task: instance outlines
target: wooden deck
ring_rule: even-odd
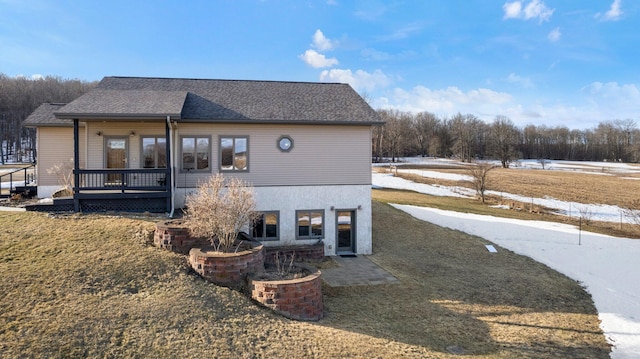
[[[7,198],[14,194],[21,187],[31,184],[35,181],[35,166],[31,164],[16,164],[14,165],[6,165],[0,166],[0,198]]]

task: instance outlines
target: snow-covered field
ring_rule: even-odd
[[[550,197],[540,198],[526,197],[505,192],[487,191],[486,194],[498,196],[508,199],[540,206],[552,209],[559,215],[579,217],[583,213],[589,213],[592,220],[598,221],[630,223],[634,220],[623,215],[621,207],[601,204],[588,204],[558,200]],[[475,190],[459,186],[442,186],[417,183],[396,177],[389,173],[381,173],[373,172],[373,187],[403,189],[436,196],[446,196],[474,198]],[[578,171],[593,174],[627,173],[631,175],[640,173],[640,166],[631,164],[594,162],[550,161],[545,165],[545,169],[565,170],[574,172]],[[400,165],[396,172],[401,173],[413,174],[424,177],[454,181],[471,181],[471,176],[440,172],[436,170],[403,169]],[[407,159],[406,163],[435,165],[440,167],[444,165],[453,166],[461,164],[451,160],[431,159]],[[542,168],[537,161],[521,161],[514,165],[513,168]],[[390,166],[386,164],[375,164],[379,166]]]
[[[550,222],[518,220],[433,209],[413,206],[394,205],[398,208],[422,220],[482,237],[496,244],[520,254],[528,256],[582,283],[592,296],[601,320],[601,326],[608,340],[613,346],[611,357],[617,359],[640,358],[640,287],[637,283],[640,276],[640,240],[612,237],[578,230],[575,226]],[[391,175],[373,172],[373,187],[405,189],[437,196],[473,197],[473,191],[460,187],[433,186],[411,182]],[[547,198],[538,198],[533,203],[557,209],[558,213],[568,215],[568,208],[573,207],[576,212],[581,207],[594,212],[593,220],[621,220],[619,207],[594,204],[570,203]],[[622,164],[554,161],[544,165],[548,168],[594,173],[640,173],[640,166]],[[523,169],[541,165],[536,161],[518,163]],[[428,159],[430,163],[442,166],[443,162],[453,165],[451,161]],[[436,171],[419,171],[424,176],[441,176]],[[531,198],[519,199],[515,196],[509,198],[530,202]],[[465,180],[461,177],[446,177],[451,180]],[[424,163],[423,159],[410,161]],[[505,197],[514,195],[502,193]]]

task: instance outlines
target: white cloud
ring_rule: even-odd
[[[369,48],[363,48],[360,53],[364,58],[376,61],[384,61],[392,59],[392,56],[388,53],[376,50],[377,49]]]
[[[515,19],[519,18],[521,13],[522,7],[522,3],[519,1],[515,1],[511,2],[508,2],[503,5],[503,8],[505,13],[503,18],[506,19],[514,18]]]
[[[411,89],[396,88],[372,99],[371,103],[374,108],[387,108],[416,113],[426,111],[433,113],[442,118],[450,117],[457,113],[472,114],[487,122],[491,121],[498,115],[508,116],[517,126],[525,126],[529,124],[553,126],[566,126],[572,129],[594,128],[601,122],[619,119],[629,119],[638,120],[637,105],[640,101],[640,84],[619,84],[615,82],[594,82],[580,89],[584,96],[569,102],[561,102],[555,99],[547,100],[535,97],[518,96],[485,88],[479,88],[465,92],[454,86],[441,89],[432,89],[422,86],[417,86]],[[511,73],[508,79],[520,81],[521,77]]]
[[[355,16],[364,20],[371,21],[375,20],[383,16],[387,13],[387,6],[381,3],[376,2],[372,1],[366,1],[362,3],[362,8],[356,11],[355,12]]]
[[[582,92],[586,94],[593,101],[607,103],[615,107],[623,106],[630,109],[637,108],[637,105],[640,101],[640,89],[634,84],[627,84],[621,85],[616,82],[610,82],[606,83],[598,82],[594,82],[582,88]],[[635,118],[637,115],[633,114]]]
[[[539,22],[548,21],[556,9],[551,9],[546,6],[542,0],[532,0],[525,5],[525,2],[521,1],[506,2],[503,6],[504,14],[503,19],[522,19],[527,20],[539,18]]]
[[[320,81],[325,82],[330,82],[347,83],[353,87],[357,92],[368,91],[373,91],[377,89],[383,88],[391,84],[391,79],[380,70],[376,70],[372,73],[369,73],[363,70],[356,70],[355,73],[348,69],[332,69],[330,70],[323,70],[320,75]]]
[[[621,9],[621,0],[614,0],[610,7],[610,8],[607,12],[603,14],[599,13],[596,14],[595,17],[602,20],[603,21],[615,21],[619,20],[623,13]]]
[[[419,32],[423,29],[423,25],[416,23],[410,23],[393,31],[392,33],[378,37],[379,41],[390,41],[399,40],[407,38],[411,36],[415,33]]]
[[[299,55],[299,58],[309,65],[315,68],[331,67],[339,63],[336,58],[326,58],[326,56],[315,51],[316,50],[309,49],[303,54]]]
[[[479,115],[483,113],[491,112],[491,117],[501,113],[495,111],[496,107],[510,102],[512,98],[510,94],[502,92],[498,92],[484,88],[479,88],[465,92],[454,86],[451,86],[444,89],[434,90],[428,88],[424,86],[417,86],[410,90],[398,88],[394,89],[389,97],[385,97],[374,100],[374,104],[383,108],[396,108],[403,111],[420,112],[427,111],[446,116],[452,115],[458,112]]]
[[[562,35],[559,27],[557,27],[551,31],[548,35],[548,37],[549,41],[554,42],[556,42],[560,40],[561,36]]]
[[[320,51],[326,51],[334,49],[337,44],[337,41],[333,41],[325,37],[321,30],[317,29],[313,36],[313,43],[310,45],[315,48],[316,48]]]
[[[525,8],[525,19],[530,19],[539,18],[541,23],[543,21],[548,21],[551,16],[556,9],[550,9],[546,7],[542,1],[538,0],[532,0]]]
[[[45,77],[43,75],[39,74],[32,74],[31,76],[27,76],[23,74],[18,74],[14,76],[14,78],[19,79],[38,80],[43,80]]]
[[[508,81],[506,82],[518,84],[523,87],[526,88],[531,88],[533,87],[533,83],[530,78],[524,77],[519,76],[514,73],[510,73],[506,80]]]

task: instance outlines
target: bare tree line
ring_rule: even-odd
[[[91,88],[95,86],[96,82],[89,82],[78,80],[69,80],[53,76],[48,76],[36,79],[21,77],[11,77],[0,73],[0,165],[9,162],[32,162],[36,159],[35,146],[35,130],[21,127],[22,122],[40,105],[45,102],[54,103],[64,103],[69,102],[86,92]]]
[[[386,124],[373,130],[372,149],[374,160],[388,158],[394,161],[399,157],[420,156],[454,157],[469,162],[478,159],[499,159],[503,167],[508,167],[511,162],[520,158],[545,160],[550,159],[640,162],[640,133],[634,120],[627,119],[601,122],[594,129],[572,130],[564,126],[553,127],[530,125],[520,129],[506,116],[496,116],[490,124],[471,114],[457,114],[449,118],[441,118],[429,112],[412,113],[395,110],[377,110]],[[44,102],[56,103],[69,102],[91,89],[97,83],[74,79],[70,80],[54,76],[32,79],[21,77],[10,77],[0,73],[0,164],[10,161],[18,162],[35,160],[35,130],[21,127],[22,121]]]
[[[601,122],[595,128],[582,130],[572,130],[564,126],[553,127],[530,125],[520,129],[507,116],[497,116],[489,123],[483,121],[471,114],[458,114],[449,118],[440,118],[429,112],[413,113],[387,109],[378,111],[386,125],[373,129],[372,144],[373,161],[380,161],[384,158],[395,162],[398,157],[417,156],[451,157],[470,162],[477,159],[486,159],[499,160],[506,169],[512,161],[521,159],[556,160],[576,160],[634,162],[640,162],[640,133],[634,120],[617,120]]]

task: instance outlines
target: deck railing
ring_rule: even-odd
[[[170,169],[77,169],[78,179],[78,185],[75,187],[76,193],[90,191],[120,191],[121,193],[146,191],[155,192],[170,192]]]
[[[29,166],[22,168],[6,173],[0,175],[0,197],[8,197],[12,193],[11,191],[16,189],[16,186],[25,186],[35,181],[35,176],[34,171],[35,165],[31,164]],[[14,180],[14,175],[19,178],[22,180]]]

